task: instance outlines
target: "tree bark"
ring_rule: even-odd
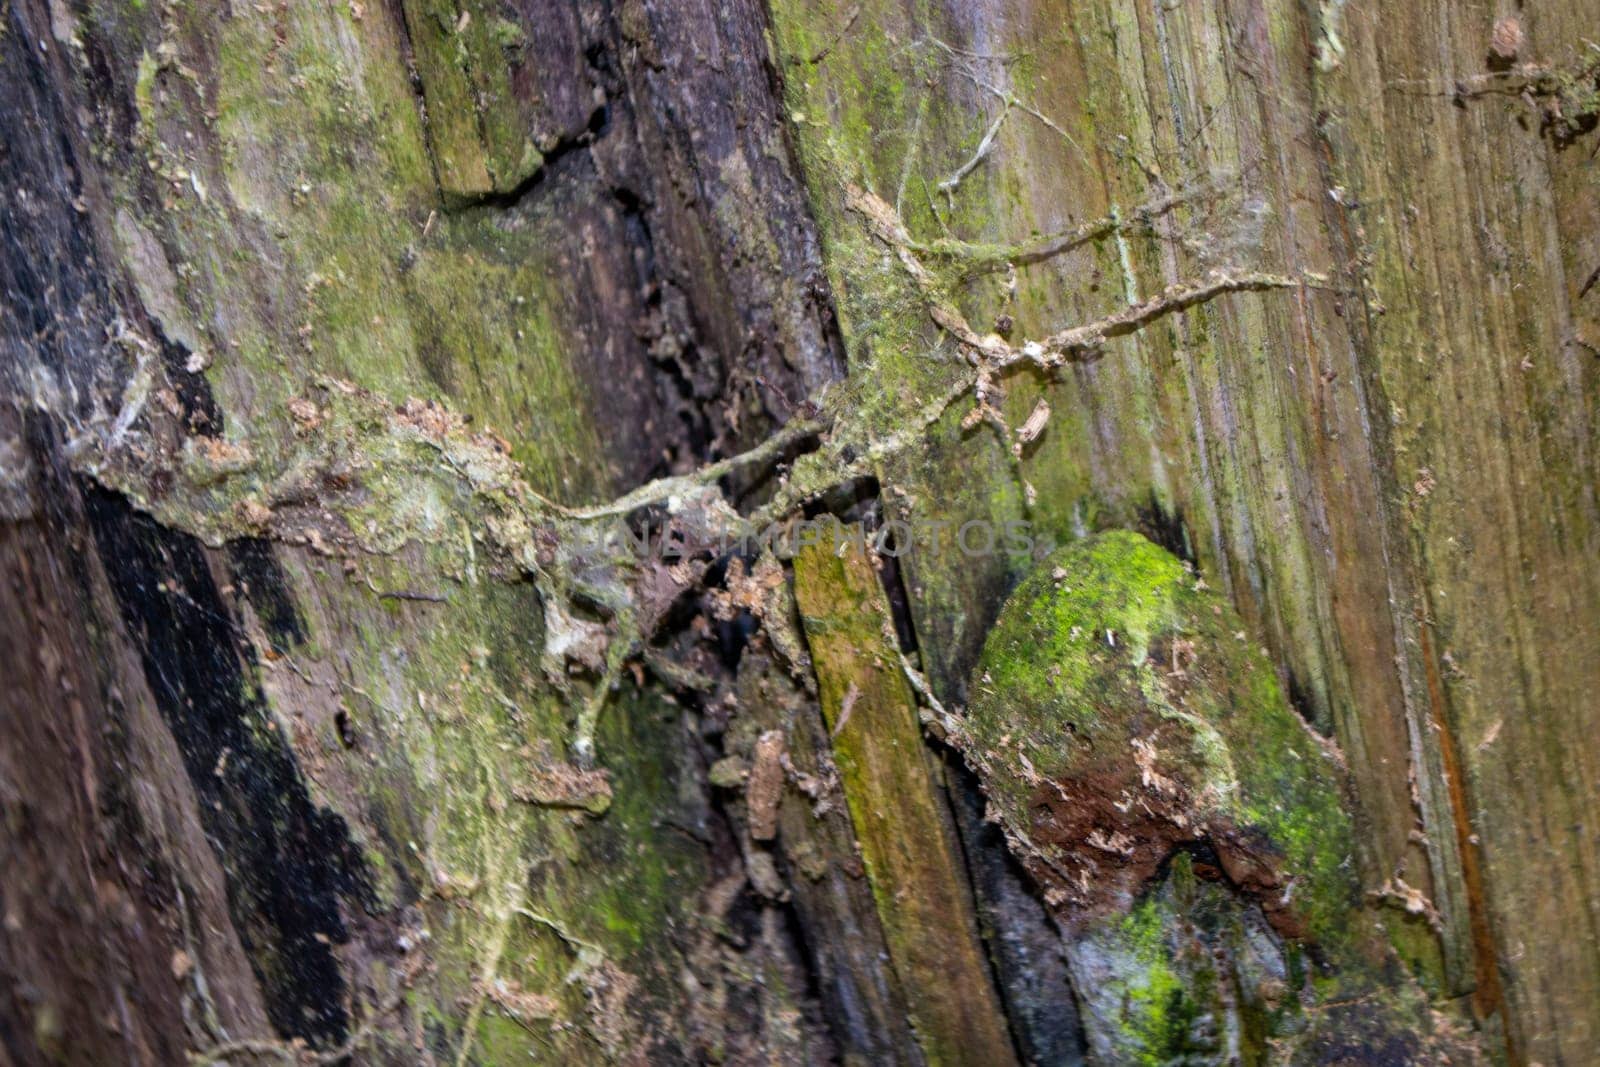
[[[1588,1062],[1600,1038],[1600,757],[1588,714],[1600,689],[1596,391],[1600,383],[1600,67],[1587,0],[1485,7],[1444,0],[1130,0],[913,3],[891,0],[208,3],[10,0],[0,24],[0,708],[0,1062],[1125,1062]],[[1078,580],[1070,549],[1131,529],[1177,558],[1228,632],[1190,622],[1129,654],[1143,593],[1108,610],[1104,647],[1039,629],[1054,661],[1005,690],[995,620]],[[1261,655],[1246,735],[1219,727],[1233,764],[1286,752],[1311,778],[1255,807],[1259,768],[1225,829],[1183,767],[1159,763],[1143,701],[1188,701],[1238,657]],[[1129,734],[1093,765],[1151,805],[1189,789],[1176,836],[1105,808],[1083,840],[1045,841],[1044,804],[1008,806],[1018,781],[1064,796],[1083,784],[1071,738],[1012,756],[1094,702]],[[1314,796],[1346,894],[1320,926],[1285,902],[1331,859],[1285,836]],[[1128,653],[1145,689],[1043,705],[1037,685],[1100,667]],[[1130,891],[1088,910],[1049,866],[1082,859]],[[969,532],[1025,534],[974,552]],[[1118,850],[1147,830],[1160,854]]]

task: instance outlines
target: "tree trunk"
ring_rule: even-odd
[[[1600,1040],[1600,757],[1591,719],[1599,686],[1600,66],[1589,0],[1531,6],[1364,0],[949,0],[233,2],[10,0],[0,27],[0,680],[0,1063],[505,1062],[1589,1063]]]

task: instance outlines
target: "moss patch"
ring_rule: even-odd
[[[1259,894],[1281,929],[1318,940],[1343,940],[1344,918],[1358,898],[1350,864],[1352,836],[1336,762],[1283,699],[1269,661],[1222,598],[1209,591],[1177,558],[1135,533],[1111,532],[1071,546],[1050,557],[1011,597],[990,635],[973,683],[968,743],[970,757],[983,768],[989,794],[1011,829],[1032,844],[1035,863],[1061,909],[1074,916],[1122,906],[1180,843],[1206,842],[1239,884]]]
[[[1284,700],[1270,663],[1223,598],[1207,589],[1180,560],[1137,534],[1111,531],[1053,553],[1010,597],[989,637],[972,683],[962,751],[980,774],[992,811],[1064,928],[1094,1037],[1114,1062],[1166,1063],[1199,1053],[1257,1061],[1266,1042],[1326,1033],[1318,1003],[1371,997],[1376,1023],[1361,1048],[1387,1047],[1394,1036],[1427,1031],[1422,999],[1392,961],[1359,896],[1341,765]],[[1294,988],[1297,1008],[1279,1011],[1284,991]]]

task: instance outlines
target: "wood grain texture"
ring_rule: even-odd
[[[794,893],[803,928],[862,943],[808,955],[705,766],[725,752],[718,701],[762,688],[735,617],[683,639],[712,659],[710,690],[544,659],[546,625],[566,625],[525,581],[485,577],[465,505],[435,480],[373,482],[361,519],[385,549],[337,558],[312,541],[202,545],[206,515],[165,528],[72,468],[86,441],[115,441],[149,460],[149,503],[207,443],[243,467],[218,495],[249,512],[249,486],[283,475],[336,395],[362,393],[364,430],[449,404],[472,433],[498,434],[536,491],[581,504],[761,441],[839,374],[877,437],[892,436],[966,363],[848,197],[853,185],[889,204],[976,330],[1039,338],[1225,269],[1305,276],[1306,287],[1218,296],[1109,344],[1103,359],[1006,378],[996,421],[965,424],[962,404],[849,488],[896,520],[946,523],[945,551],[914,550],[898,564],[912,633],[938,697],[955,706],[1000,603],[1051,543],[1132,527],[1188,560],[1231,601],[1300,713],[1339,744],[1356,787],[1362,884],[1398,952],[1446,1010],[1468,1012],[1514,1064],[1585,1065],[1600,1042],[1600,500],[1600,208],[1593,0],[1487,5],[1458,0],[863,0],[118,4],[15,0],[0,14],[0,662],[17,677],[0,731],[3,1057],[164,1062],[233,1040],[357,1042],[376,1060],[462,1062],[526,1056],[812,1057],[907,1048],[906,1005],[923,1040],[1004,1062],[1020,1048],[1062,1047],[1059,962],[1030,964],[1051,935],[1026,884],[1002,870],[973,810],[953,829],[875,576],[861,559],[801,555],[798,583],[822,683],[822,711],[853,782],[854,836],[900,897],[863,900],[850,825],[814,825],[786,777],[770,856],[825,874]],[[574,677],[602,688],[610,806],[540,802],[596,772],[566,762]],[[752,717],[816,772],[831,747],[808,699],[788,691]],[[968,521],[1029,523],[1033,546],[988,554],[952,551],[948,533]],[[287,506],[316,514],[361,465],[327,464]],[[1430,905],[1411,915],[1378,890],[1399,881]],[[886,824],[871,800],[887,781],[901,798]]]
[[[1600,1023],[1600,939],[1594,935],[1595,745],[1590,736],[1600,669],[1595,448],[1595,135],[1591,119],[1558,124],[1547,92],[1459,91],[1498,84],[1489,62],[1496,9],[1458,3],[1103,2],[1007,5],[865,3],[848,33],[836,32],[857,4],[799,0],[774,4],[776,35],[855,373],[875,378],[890,396],[943,356],[935,329],[887,332],[882,283],[862,264],[842,188],[855,181],[898,207],[914,238],[1005,246],[1179,197],[1180,205],[1018,271],[1015,289],[983,276],[957,290],[969,322],[1009,319],[1017,337],[1039,336],[1219,265],[1327,273],[1336,283],[1322,292],[1231,296],[1158,325],[1052,382],[1013,378],[1003,408],[1013,427],[1048,395],[1051,424],[1014,473],[987,426],[962,434],[951,420],[926,450],[880,471],[898,515],[933,520],[1025,518],[1062,540],[1093,529],[1132,525],[1194,558],[1274,652],[1281,679],[1304,714],[1341,743],[1362,800],[1367,886],[1399,876],[1437,905],[1440,928],[1391,912],[1396,947],[1444,994],[1466,994],[1491,1033],[1505,1025],[1513,1060],[1582,1063]],[[921,557],[907,567],[911,605],[936,684],[952,699],[1002,595],[1028,562]],[[1568,73],[1592,94],[1591,4],[1569,1],[1520,11],[1527,37],[1518,61]]]
[[[795,558],[795,593],[819,685],[821,702],[841,780],[893,962],[919,1042],[929,1064],[1013,1063],[1015,1056],[974,917],[972,895],[946,803],[936,783],[933,759],[923,743],[915,696],[902,671],[888,605],[872,563],[857,546],[838,552],[821,543],[804,547]]]

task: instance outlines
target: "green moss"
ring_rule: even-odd
[[[492,24],[491,35],[495,44],[502,48],[510,48],[523,44],[526,40],[526,34],[521,26],[504,18],[496,18]]]
[[[135,86],[135,101],[142,122],[148,122],[155,113],[154,84],[159,68],[156,59],[147,52],[141,55],[138,65]]]
[[[1261,1064],[1268,1061],[1267,1038],[1297,1031],[1304,1025],[1297,998],[1286,994],[1296,986],[1291,955],[1265,932],[1261,917],[1210,876],[1201,878],[1190,855],[1178,854],[1160,884],[1138,900],[1128,912],[1090,930],[1067,947],[1092,1052],[1098,1062],[1156,1065],[1215,1063]]]
[[[206,357],[211,386],[228,419],[267,476],[293,467],[303,449],[285,407],[319,373],[354,382],[399,402],[410,396],[444,399],[506,437],[538,489],[570,500],[605,491],[611,476],[592,422],[598,408],[572,374],[574,340],[565,318],[572,301],[548,263],[548,226],[502,228],[494,210],[447,216],[402,42],[387,19],[358,17],[345,5],[247,9],[217,24],[180,5],[165,11],[160,40],[128,47],[138,62],[132,88],[139,111],[140,145],[159,181],[154,203],[133,175],[120,200],[126,205],[125,258],[167,335]],[[473,77],[503,81],[520,48],[488,11],[468,19],[462,37],[474,36]],[[489,136],[515,181],[539,165],[538,152],[518,133],[515,141]],[[232,476],[216,493],[237,499],[263,489],[259,479]],[[123,32],[126,13],[97,8],[100,30]],[[506,117],[496,105],[485,110],[484,122]],[[495,101],[515,94],[484,90]]]
[[[563,326],[570,298],[550,280],[560,276],[535,234],[498,232],[486,212],[443,225],[439,246],[423,252],[403,279],[404,289],[414,310],[412,333],[419,357],[435,380],[429,391],[448,393],[459,404],[510,435],[513,455],[522,463],[531,484],[562,499],[575,500],[604,491],[596,460],[604,455],[596,409],[574,373],[572,336]]]
[[[524,39],[522,28],[499,15],[499,5],[475,2],[458,4],[452,0],[407,0],[404,4],[417,70],[428,105],[429,122],[427,132],[440,185],[447,196],[461,199],[514,188],[542,164],[543,157],[527,133],[530,123],[511,84],[511,66]]]
[[[1343,922],[1356,898],[1349,866],[1353,845],[1337,767],[1284,699],[1271,666],[1222,598],[1209,591],[1177,558],[1135,533],[1120,531],[1095,536],[1051,555],[1012,595],[987,641],[973,687],[969,741],[993,771],[987,788],[1021,829],[1034,784],[1020,766],[1022,758],[1046,777],[1071,783],[1088,775],[1116,777],[1134,766],[1141,744],[1154,754],[1153,771],[1174,781],[1186,811],[1173,814],[1201,825],[1227,823],[1238,833],[1262,836],[1313,937],[1343,940]],[[1183,829],[1180,838],[1205,833]]]
[[[682,887],[703,883],[702,854],[693,842],[662,824],[686,795],[680,778],[694,771],[683,762],[677,711],[654,696],[624,692],[603,736],[617,799],[603,818],[528,803],[518,795],[539,771],[560,764],[568,727],[560,698],[522,664],[536,663],[542,647],[539,598],[530,587],[492,582],[449,586],[446,602],[402,609],[430,615],[426,639],[389,618],[392,605],[363,590],[341,612],[355,629],[341,647],[367,655],[345,658],[353,697],[347,704],[366,764],[360,772],[361,804],[351,819],[371,821],[407,883],[421,889],[434,968],[428,1012],[442,1032],[469,1040],[486,1063],[538,1053],[564,1060],[594,1054],[592,984],[602,968],[612,982],[638,975],[637,998],[671,1001],[674,947],[667,932],[688,922],[693,903]],[[414,549],[368,575],[378,588],[403,588],[408,574],[437,573],[443,556],[422,563]]]
[[[1144,901],[1123,920],[1117,934],[1127,946],[1138,968],[1137,975],[1120,991],[1126,999],[1126,1028],[1140,1048],[1139,1064],[1165,1064],[1182,1051],[1194,1010],[1179,978],[1170,965],[1165,938],[1164,917],[1154,901]]]
[[[996,816],[1070,932],[1067,948],[1082,981],[1092,984],[1091,1013],[1115,1062],[1165,1063],[1208,1043],[1228,1054],[1307,1029],[1285,991],[1297,987],[1308,1005],[1371,995],[1384,1013],[1371,1040],[1425,1026],[1415,986],[1391,973],[1383,940],[1361,902],[1354,870],[1354,830],[1345,806],[1342,769],[1284,699],[1270,663],[1226,603],[1171,554],[1136,534],[1119,530],[1089,538],[1053,554],[1010,596],[988,638],[974,678],[962,750],[977,769]],[[1318,962],[1312,975],[1297,971],[1296,956],[1304,950]],[[1243,1001],[1222,996],[1219,983],[1241,985]],[[1199,880],[1189,853],[1204,857],[1207,881]]]

